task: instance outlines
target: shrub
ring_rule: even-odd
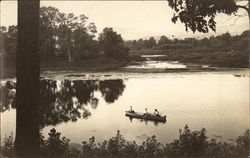
[[[3,156],[14,157],[15,153],[14,146],[14,138],[13,134],[14,135],[12,131],[9,136],[5,136],[4,141],[4,147],[0,150],[2,150]]]
[[[183,157],[190,158],[246,158],[249,154],[249,147],[250,133],[248,129],[243,135],[238,137],[236,143],[232,144],[225,142],[219,142],[215,139],[209,140],[206,135],[206,131],[203,127],[200,131],[191,131],[187,125],[186,125],[183,130],[179,130],[179,138],[170,143],[164,145],[160,143],[155,135],[147,138],[142,144],[138,144],[134,141],[130,142],[124,139],[119,130],[117,132],[116,136],[97,144],[95,142],[95,137],[91,137],[88,142],[84,141],[82,143],[82,149],[69,148],[69,140],[64,137],[60,138],[61,134],[54,129],[50,129],[49,138],[45,140],[43,136],[41,136],[41,157],[63,157],[76,158],[80,157],[109,158],[149,158],[153,157],[158,158],[181,158]],[[11,157],[15,156],[13,140],[13,133],[11,133],[9,137],[5,137],[4,144],[2,151],[3,156]]]
[[[45,156],[46,157],[62,157],[66,155],[68,151],[68,147],[70,140],[64,137],[60,138],[61,133],[57,132],[54,128],[50,130],[49,137],[47,140],[43,141],[44,143],[41,144],[41,155]]]

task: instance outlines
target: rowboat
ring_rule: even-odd
[[[137,118],[141,119],[154,121],[161,122],[166,122],[166,115],[162,116],[163,115],[158,115],[151,113],[140,113],[132,111],[127,111],[125,112],[125,116],[126,116],[130,118]]]

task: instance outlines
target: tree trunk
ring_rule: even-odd
[[[78,57],[78,53],[75,51],[72,58],[72,62],[76,61]]]
[[[68,61],[71,62],[72,62],[72,58],[71,54],[69,50],[67,50],[68,57]]]
[[[18,157],[37,157],[39,152],[39,121],[38,116],[39,95],[40,91],[39,84],[40,68],[40,64],[38,52],[39,46],[39,0],[18,0],[18,42],[17,47],[16,70],[17,79],[16,96],[16,102],[17,106],[16,111],[16,135],[15,144],[16,152]]]
[[[250,29],[250,0],[248,0],[248,11],[247,9],[249,23],[249,31]]]

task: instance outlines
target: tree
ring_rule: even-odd
[[[57,28],[57,21],[59,17],[59,11],[57,8],[51,7],[41,7],[40,10],[40,48],[41,60],[44,61],[50,61],[54,62],[55,58],[55,40]]]
[[[165,36],[161,36],[159,42],[158,40],[158,45],[166,44],[171,40],[169,39]]]
[[[96,27],[94,23],[89,23],[87,26],[87,19],[89,18],[84,15],[80,15],[79,17],[73,15],[72,13],[67,15],[63,13],[60,13],[58,9],[50,6],[48,7],[40,7],[40,23],[39,30],[40,34],[39,39],[39,52],[42,62],[55,62],[56,57],[61,55],[68,59],[68,61],[73,61],[81,58],[88,55],[97,54],[98,48],[97,41],[93,40],[95,36],[96,31]],[[1,35],[5,39],[2,40],[2,44],[6,50],[7,55],[4,55],[8,58],[4,61],[7,61],[13,65],[13,61],[15,61],[15,57],[17,41],[17,26],[13,26],[5,27],[0,27]]]
[[[154,37],[150,37],[149,40],[149,44],[152,49],[154,46],[156,46],[156,39],[155,41]]]
[[[238,10],[238,9],[242,9],[246,10],[249,18],[250,20],[250,1],[248,0],[248,4],[243,6],[244,5],[239,5],[238,6],[237,1],[233,0],[168,0],[169,4],[169,5],[176,13],[173,15],[172,22],[176,23],[179,19],[181,21],[180,22],[185,24],[186,31],[190,30],[194,32],[199,31],[197,32],[207,33],[209,30],[209,28],[214,31],[216,31],[216,24],[215,17],[217,13],[223,13],[228,15],[232,15],[233,14],[239,17],[243,15],[238,15],[236,14]]]
[[[139,39],[136,44],[137,45],[137,49],[142,49],[143,47],[144,42],[143,39]]]
[[[156,42],[154,38],[155,37],[151,37],[147,40],[144,40],[143,43],[143,47],[146,48],[154,48],[152,47],[156,46]]]
[[[242,157],[247,157],[249,154],[249,149],[250,145],[248,144],[250,144],[249,139],[250,141],[250,133],[249,129],[245,131],[244,135],[238,137],[236,141],[237,143],[237,149],[239,153],[240,153]]]
[[[120,34],[118,34],[111,28],[104,28],[103,33],[100,34],[99,39],[100,44],[103,51],[106,57],[111,58],[118,60],[127,60],[128,53],[128,49],[125,45],[123,40]]]
[[[14,62],[16,58],[16,54],[17,40],[17,26],[12,25],[8,27],[9,28],[2,26],[1,28],[0,26],[1,38],[1,44],[3,49],[2,50],[2,54],[1,58],[4,58],[5,63],[7,64],[4,65],[14,65]]]
[[[243,38],[250,38],[250,30],[247,30],[245,31],[241,34],[242,39]]]
[[[6,52],[7,52],[12,55],[16,53],[17,39],[17,26],[12,25],[8,27],[8,31],[7,32],[5,41],[6,43]]]
[[[13,135],[14,135],[12,131],[8,137],[6,136],[5,135],[4,142],[4,147],[2,149],[3,156],[15,157],[14,156],[14,152],[15,154],[14,147],[14,139]]]
[[[23,0],[18,0],[18,35],[16,61],[16,101],[17,105],[16,114],[16,130],[15,145],[17,157],[38,157],[39,149],[39,142],[40,138],[39,133],[39,124],[38,113],[39,97],[40,87],[39,89],[40,69],[40,64],[38,51],[39,47],[39,9],[40,1],[38,0],[29,1]]]
[[[94,23],[90,23],[89,25],[86,25],[88,17],[84,16],[83,14],[78,17],[77,17],[72,13],[67,14],[61,13],[59,13],[58,26],[58,30],[57,35],[58,39],[57,42],[59,46],[59,51],[67,56],[69,62],[75,61],[78,58],[90,50],[93,49],[91,46],[95,46],[93,39],[95,36],[96,31],[96,27]]]
[[[87,17],[83,15],[80,15],[80,18],[82,22],[78,24],[76,28],[73,32],[73,39],[74,43],[73,44],[75,53],[74,51],[73,61],[74,60],[79,59],[84,56],[88,56],[90,52],[97,54],[96,49],[93,48],[96,47],[96,42],[92,39],[96,36],[94,35],[97,31],[96,32],[96,27],[94,23],[90,23],[86,28],[85,26],[83,22],[83,21],[85,22],[86,21],[85,18],[87,19]]]
[[[49,137],[47,140],[44,140],[41,146],[42,153],[40,154],[44,157],[53,157],[51,158],[58,157],[63,157],[63,155],[65,155],[68,150],[68,148],[70,140],[65,137],[59,138],[61,137],[61,133],[56,131],[54,128],[50,130],[50,133],[48,133]]]

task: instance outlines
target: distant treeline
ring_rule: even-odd
[[[165,36],[161,36],[157,43],[156,39],[153,37],[148,38],[150,39],[146,39],[132,40],[126,41],[126,46],[130,48],[132,50],[141,50],[150,48],[155,49],[183,49],[187,49],[197,47],[204,47],[212,49],[222,50],[226,47],[236,48],[240,48],[244,49],[248,45],[246,45],[250,37],[250,33],[247,29],[247,31],[244,31],[241,35],[231,36],[231,34],[227,32],[221,35],[215,36],[210,36],[208,39],[207,37],[200,39],[192,38],[176,39],[178,38],[171,39]]]
[[[159,57],[158,60],[176,60],[182,62],[196,63],[203,64],[208,64],[216,66],[237,67],[249,67],[250,37],[250,31],[246,30],[240,35],[233,36],[229,33],[225,33],[221,35],[217,36],[212,36],[208,38],[198,39],[194,38],[176,39],[178,38],[172,39],[168,38],[162,35],[157,43],[153,36],[145,40],[141,39],[137,40],[126,41],[126,46],[130,48],[130,55],[137,56],[143,54],[163,54],[167,57]]]
[[[239,35],[235,36],[231,36],[230,33],[226,33],[219,36],[200,39],[191,38],[179,39],[170,39],[165,36],[161,36],[158,42],[152,37],[145,40],[141,39],[137,40],[125,41],[122,39],[121,35],[116,33],[112,28],[104,28],[103,32],[97,36],[96,24],[88,22],[88,17],[83,14],[76,17],[73,13],[66,14],[60,12],[57,8],[51,7],[42,7],[40,10],[40,47],[39,51],[40,55],[40,59],[42,63],[55,63],[58,61],[72,62],[81,60],[101,58],[103,57],[125,62],[134,61],[142,61],[141,54],[166,54],[165,58],[159,58],[159,60],[176,60],[182,62],[186,62],[204,64],[208,64],[217,66],[236,67],[248,67],[249,52],[250,32],[246,31]],[[17,47],[17,26],[13,26],[7,27],[1,25],[0,30],[2,48],[0,58],[5,61],[5,65],[10,66],[14,66]]]
[[[88,141],[89,142],[83,141],[81,145],[70,145],[70,139],[64,138],[66,137],[61,137],[61,133],[57,132],[54,128],[50,130],[49,136],[46,140],[41,134],[40,145],[40,152],[41,157],[61,158],[65,157],[70,158],[97,158],[101,157],[110,158],[154,158],[152,157],[159,158],[208,158],[246,158],[249,154],[249,145],[250,133],[248,129],[243,135],[238,137],[236,141],[232,143],[222,142],[215,139],[209,139],[206,135],[206,131],[204,128],[199,131],[191,131],[187,125],[186,125],[183,130],[179,130],[179,138],[170,143],[164,144],[160,143],[155,135],[147,138],[142,144],[138,144],[134,141],[126,141],[118,130],[116,136],[102,142],[96,144],[95,137],[91,137]],[[1,151],[3,156],[11,157],[15,157],[14,138],[12,133],[7,137],[5,137],[4,141],[4,145]]]

